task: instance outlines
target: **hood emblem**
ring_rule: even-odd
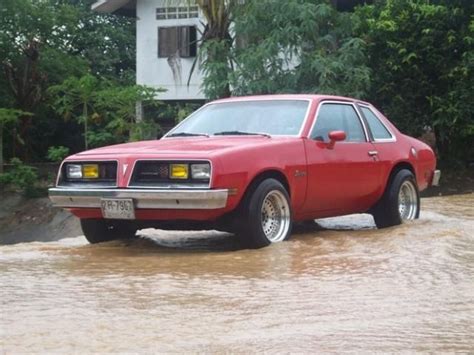
[[[123,175],[124,177],[126,173],[128,168],[128,164],[123,164],[122,168],[123,170]]]

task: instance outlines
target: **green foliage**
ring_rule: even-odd
[[[174,124],[177,124],[183,120],[187,117],[192,113],[201,107],[203,105],[200,103],[177,103],[173,105],[171,104],[160,106],[160,110],[156,114],[156,118],[159,120],[169,120],[170,117],[174,120]]]
[[[178,105],[177,108],[177,112],[175,116],[175,122],[178,123],[182,121],[186,118],[193,112],[198,109],[200,105],[198,104],[185,104],[183,105]]]
[[[52,97],[53,101],[52,105],[56,112],[60,114],[66,119],[68,119],[72,116],[80,123],[84,125],[84,143],[85,149],[88,149],[88,134],[89,112],[94,111],[94,102],[96,95],[96,91],[99,84],[99,80],[91,74],[87,74],[79,78],[70,77],[60,84],[49,87],[48,92]]]
[[[19,110],[14,109],[0,108],[0,173],[3,173],[3,159],[4,155],[3,148],[3,137],[4,127],[17,123],[21,117],[27,117],[31,116],[31,113],[26,112]]]
[[[50,161],[55,162],[61,162],[65,157],[69,155],[69,148],[62,146],[51,146],[50,148],[49,146],[47,157]]]
[[[155,99],[159,92],[164,91],[161,89],[156,89],[140,85],[126,86],[115,86],[108,83],[104,89],[97,92],[96,103],[96,108],[102,115],[105,119],[105,130],[112,133],[117,137],[121,137],[121,141],[128,140],[135,140],[156,137],[156,131],[160,128],[152,122],[137,122],[136,117],[136,106],[137,102],[141,102],[143,108],[150,107],[157,107],[163,104]]]
[[[29,197],[33,197],[36,192],[36,184],[38,181],[38,177],[37,173],[36,168],[29,166],[25,165],[22,161],[14,157],[11,161],[12,166],[8,172],[0,174],[0,185],[3,189],[6,185],[20,190],[24,193]]]
[[[130,132],[130,141],[149,140],[156,139],[160,130],[160,126],[156,122],[150,121],[141,121],[132,125]]]
[[[93,13],[90,8],[93,1],[89,0],[47,0],[43,1],[29,0],[2,0],[0,11],[0,56],[2,60],[8,59],[13,60],[21,55],[21,48],[25,42],[34,38],[49,52],[46,58],[42,58],[42,65],[53,70],[48,70],[48,78],[51,74],[56,78],[53,82],[62,81],[66,76],[82,74],[90,67],[93,73],[112,78],[123,77],[135,68],[135,20],[120,16]],[[58,71],[64,75],[58,78]]]
[[[355,96],[375,103],[405,132],[417,136],[426,125],[434,127],[442,159],[474,159],[473,87],[474,51],[474,2],[470,0],[375,0],[374,4],[359,7],[354,14],[337,12],[328,0],[228,0],[197,0],[206,20],[198,53],[202,71],[204,92],[208,98],[236,95],[290,92],[325,93]],[[167,107],[154,100],[159,91],[134,85],[135,55],[135,19],[91,12],[90,6],[93,0],[0,0],[0,107],[9,107],[0,111],[0,147],[5,142],[3,150],[8,159],[19,154],[24,160],[45,159],[49,146],[67,146],[74,152],[84,148],[81,138],[91,147],[143,138],[153,138],[161,128],[156,122],[136,122],[135,101],[142,101],[147,105],[160,107],[156,119],[175,117],[179,123],[193,108],[181,105]]]
[[[33,112],[36,120],[30,122],[22,122],[16,133],[12,132],[5,137],[6,156],[13,156],[18,153],[17,140],[18,136],[25,141],[24,152],[27,159],[44,159],[49,145],[67,145],[76,151],[82,148],[78,139],[80,135],[79,128],[74,122],[61,120],[57,112],[51,109],[51,98],[46,95],[47,87],[60,84],[70,77],[82,77],[88,73],[105,78],[115,83],[127,86],[134,83],[135,55],[135,19],[120,16],[94,13],[91,9],[92,0],[1,0],[0,11],[0,66],[5,67],[0,69],[0,107],[12,107]],[[33,108],[25,106],[17,99],[4,70],[6,65],[10,66],[19,82],[23,80],[38,91],[34,96],[40,100]],[[35,42],[38,46],[33,65],[27,62],[24,50],[26,44]]]
[[[387,0],[377,2],[373,5],[358,8],[357,13],[360,19],[358,31],[369,44],[369,65],[373,69],[372,88],[369,97],[375,103],[393,120],[402,131],[418,137],[424,126],[430,126],[434,128],[440,155],[443,160],[458,159],[463,160],[474,159],[474,117],[474,99],[472,92],[474,85],[474,3],[470,1]]]
[[[29,116],[32,114],[19,110],[16,109],[0,108],[0,125],[5,125],[11,123],[16,123],[19,119],[21,117],[25,116]]]
[[[70,77],[61,84],[50,87],[48,91],[53,100],[53,108],[66,119],[73,117],[84,126],[84,144],[86,150],[89,146],[94,147],[103,145],[137,139],[142,136],[147,136],[144,125],[134,128],[136,124],[136,103],[142,101],[146,105],[157,106],[161,104],[154,99],[161,90],[138,85],[124,86],[108,80],[101,79],[90,74],[86,74],[80,78]]]
[[[231,52],[230,41],[219,39],[210,39],[201,44],[199,55],[200,57],[201,69],[204,75],[202,85],[207,98],[211,100],[230,96],[231,64],[230,58],[231,56]]]
[[[208,40],[201,45],[201,50],[206,59],[202,64],[204,75],[203,85],[207,96],[211,98],[220,97],[229,86],[233,95],[283,93],[323,93],[364,97],[370,85],[370,71],[366,63],[366,44],[362,39],[354,36],[352,25],[352,14],[338,12],[328,1],[320,0],[305,1],[301,0],[278,1],[266,0],[262,1],[250,0],[233,7],[234,30],[237,35],[234,45],[230,46],[231,41],[221,38]]]
[[[232,40],[230,32],[231,17],[239,0],[196,0],[196,3],[200,8],[206,20],[205,26],[201,38],[201,44],[197,59],[200,63],[202,72],[204,73],[203,84],[203,88],[206,95],[209,99],[215,99],[230,96],[230,77],[232,69],[232,52],[231,54]]]

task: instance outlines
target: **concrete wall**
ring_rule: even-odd
[[[200,37],[200,31],[202,31],[201,18],[174,19],[156,20],[156,8],[163,6],[173,6],[175,2],[168,0],[137,0],[137,72],[136,74],[137,84],[145,85],[157,88],[161,87],[168,90],[166,92],[159,94],[158,99],[165,100],[188,100],[203,99],[204,96],[200,88],[202,78],[198,64],[196,67],[192,76],[189,88],[187,82],[194,58],[179,58],[177,68],[174,75],[167,58],[158,58],[158,27],[177,26],[188,26],[193,25],[197,26],[198,30],[197,36]],[[183,0],[180,4],[187,4],[187,0]]]

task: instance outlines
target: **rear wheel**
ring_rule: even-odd
[[[409,170],[403,169],[395,174],[385,192],[382,198],[373,209],[373,214],[375,222],[378,228],[383,228],[400,224],[404,221],[416,219],[419,217],[420,209],[420,200],[419,193],[415,177]]]
[[[135,236],[137,229],[133,222],[125,221],[110,221],[102,219],[81,219],[81,227],[84,234],[89,243],[94,244],[109,241],[120,239],[128,239]]]
[[[253,248],[259,248],[288,239],[290,237],[292,226],[290,201],[288,193],[282,184],[278,181],[274,179],[266,179],[253,188],[243,202],[242,210],[243,224],[239,233],[242,240],[246,246]]]

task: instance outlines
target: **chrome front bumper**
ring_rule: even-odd
[[[101,199],[112,198],[116,198],[133,199],[135,208],[140,209],[198,209],[202,210],[211,209],[218,209],[226,206],[228,194],[228,190],[224,189],[216,190],[167,190],[145,189],[89,189],[67,188],[49,188],[49,197],[53,204],[59,207],[72,208],[101,208]]]

